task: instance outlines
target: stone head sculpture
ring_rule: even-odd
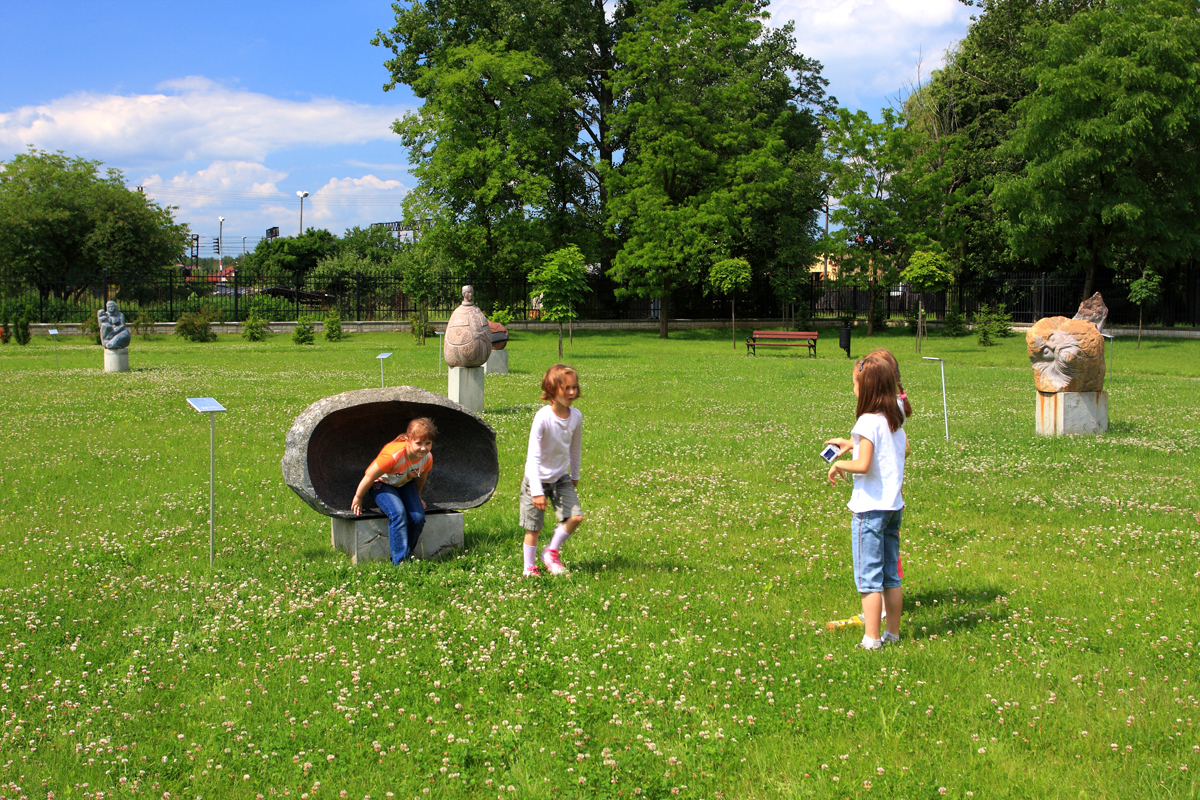
[[[1036,389],[1042,392],[1079,392],[1102,391],[1105,369],[1103,338],[1095,325],[1088,320],[1070,319],[1061,316],[1044,318],[1036,322],[1026,333],[1028,353],[1034,373]]]

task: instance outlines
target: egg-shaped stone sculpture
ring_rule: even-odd
[[[383,446],[405,430],[414,417],[431,417],[438,429],[432,452],[434,465],[422,494],[429,511],[465,510],[484,504],[495,492],[499,471],[495,431],[476,415],[448,398],[416,387],[404,386],[351,391],[316,401],[300,414],[287,434],[285,452],[281,465],[285,481],[311,508],[327,516],[354,519],[349,507],[364,472]],[[373,509],[365,509],[364,517],[383,516]]]
[[[463,303],[452,312],[446,328],[443,347],[445,362],[452,367],[480,367],[486,363],[492,349],[492,334],[487,318],[473,302],[473,287],[463,286]]]

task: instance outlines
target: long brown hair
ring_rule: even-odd
[[[894,355],[888,350],[884,348],[880,348],[868,354],[867,357],[877,356],[888,362],[892,367],[894,371],[898,390],[898,395],[903,406],[905,419],[910,418],[914,413],[903,386],[898,363]]]
[[[859,387],[856,417],[871,413],[881,414],[887,419],[890,430],[894,432],[904,424],[904,416],[896,401],[898,390],[898,384],[895,371],[885,358],[875,355],[869,355],[855,363],[855,376]]]

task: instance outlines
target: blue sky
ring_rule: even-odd
[[[8,0],[3,17],[3,47],[0,54],[0,161],[30,145],[98,160],[123,170],[131,185],[140,185],[203,236],[216,236],[219,216],[224,216],[225,252],[239,252],[244,235],[250,248],[268,226],[293,234],[299,227],[298,189],[311,193],[305,204],[305,224],[326,227],[340,234],[347,226],[399,219],[402,194],[413,184],[403,150],[389,123],[417,105],[405,87],[384,94],[386,51],[368,44],[376,29],[389,27],[393,18],[390,2],[195,3],[101,2],[75,3]],[[915,78],[919,61],[925,74],[940,65],[946,48],[966,33],[970,11],[956,0],[777,0],[770,8],[774,25],[795,20],[800,52],[823,61],[831,92],[846,106],[876,112]]]

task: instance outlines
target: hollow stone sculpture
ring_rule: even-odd
[[[101,343],[106,350],[119,350],[128,347],[131,340],[131,334],[127,327],[124,315],[118,309],[116,301],[109,301],[104,309],[97,310],[97,317],[100,331]]]
[[[447,323],[443,344],[445,362],[451,367],[479,367],[486,363],[492,348],[492,334],[488,321],[483,313],[473,302],[473,287],[468,285],[462,288],[463,303],[453,311]]]
[[[317,401],[300,414],[287,434],[285,452],[281,465],[285,481],[311,508],[332,518],[357,519],[350,511],[350,503],[364,471],[385,444],[404,432],[410,420],[421,415],[431,417],[439,429],[434,448],[434,468],[422,493],[428,512],[469,509],[485,504],[495,491],[499,470],[495,431],[473,413],[444,397],[413,386],[351,391]],[[383,517],[382,513],[371,508],[362,517]]]

